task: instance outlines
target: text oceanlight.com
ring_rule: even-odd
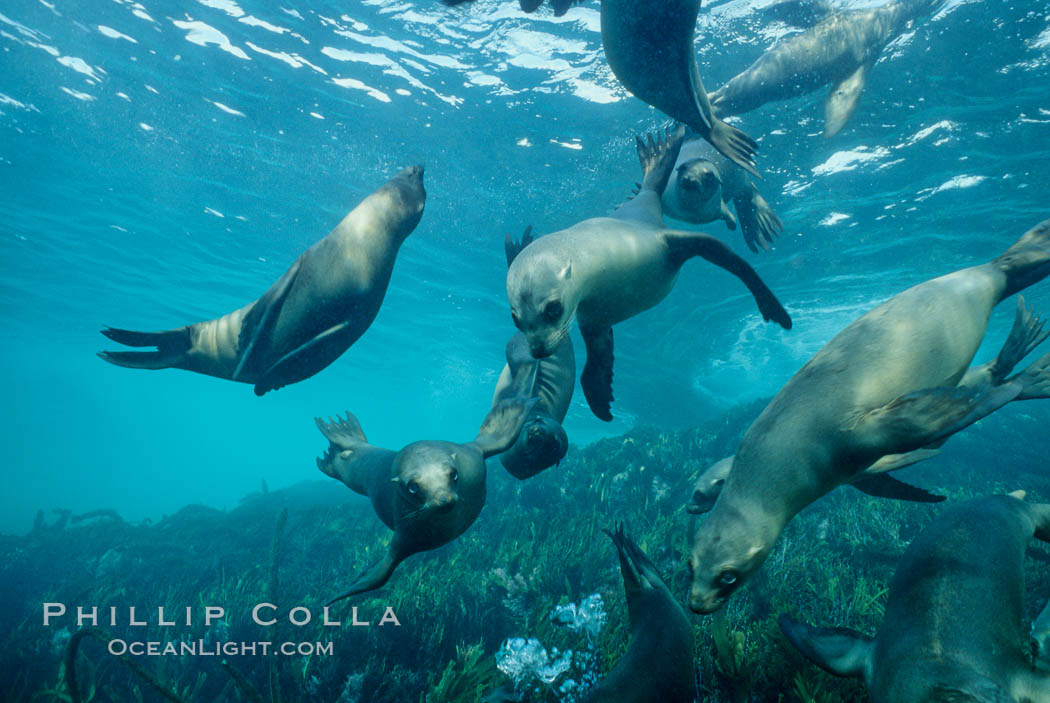
[[[276,643],[267,641],[245,642],[207,642],[203,640],[191,641],[165,642],[151,641],[147,642],[137,641],[128,642],[121,639],[111,639],[107,646],[109,653],[118,656],[129,654],[135,656],[272,656],[276,655],[291,656],[333,656],[333,642],[286,642]]]

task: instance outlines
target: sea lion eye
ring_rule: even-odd
[[[738,581],[738,576],[732,571],[727,570],[720,573],[718,577],[718,582],[720,586],[725,587],[733,586]]]
[[[453,467],[451,470],[450,475],[450,480],[453,482],[457,482],[459,477],[459,474],[457,469]]]
[[[555,300],[547,303],[544,309],[544,316],[547,320],[556,321],[560,319],[564,310],[563,306],[559,301]]]
[[[420,488],[418,482],[413,480],[408,483],[408,490],[410,494],[417,494]]]
[[[515,327],[516,328],[520,330],[521,328],[520,320],[516,314],[512,312],[512,320]]]

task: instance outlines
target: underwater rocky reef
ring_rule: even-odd
[[[41,514],[29,535],[0,537],[0,588],[6,604],[0,611],[0,698],[6,701],[336,701],[572,701],[613,666],[627,647],[629,626],[615,548],[601,531],[622,521],[683,602],[690,582],[685,563],[697,518],[684,511],[698,473],[733,450],[765,401],[757,401],[692,429],[670,432],[644,428],[571,451],[561,465],[527,481],[516,481],[490,460],[487,504],[476,524],[453,544],[409,558],[386,587],[331,607],[340,628],[322,624],[323,606],[385,552],[389,533],[364,501],[332,481],[308,481],[287,489],[254,493],[229,512],[191,505],[154,523],[130,524],[113,512]],[[697,676],[704,701],[866,701],[861,682],[826,675],[789,646],[776,624],[781,612],[811,623],[873,632],[880,620],[897,557],[943,506],[876,499],[844,486],[805,510],[788,528],[761,573],[717,616],[694,617]],[[1022,404],[991,416],[949,442],[939,457],[901,472],[901,477],[955,500],[1023,488],[1034,501],[1050,499],[1050,466],[1031,439],[1045,430]],[[203,649],[225,641],[332,642],[332,652],[290,656],[113,656],[105,648],[113,638],[165,643],[200,642]],[[1033,620],[1050,592],[1050,551],[1043,544],[1028,549],[1025,617]],[[79,629],[71,614],[76,605],[99,606],[98,627]],[[42,626],[43,603],[65,603],[70,613]],[[265,629],[252,620],[252,609],[261,602],[277,605],[262,612],[277,621]],[[291,607],[312,613],[310,624],[296,626],[287,619]],[[205,626],[205,607],[222,606],[224,616]],[[128,604],[138,605],[142,626],[129,625]],[[156,606],[163,606],[176,625],[159,625]],[[377,625],[389,606],[400,624]],[[115,626],[108,625],[110,606],[118,606]]]

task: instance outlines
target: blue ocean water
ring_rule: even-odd
[[[311,418],[352,409],[375,445],[397,447],[421,437],[469,440],[488,409],[512,328],[504,291],[503,233],[550,232],[616,207],[639,176],[633,136],[665,124],[665,117],[623,91],[603,60],[596,2],[572,9],[565,17],[522,14],[514,1],[484,0],[452,9],[430,1],[252,3],[214,0],[181,3],[8,0],[0,11],[0,308],[6,343],[0,346],[4,490],[0,492],[0,531],[25,531],[38,509],[113,507],[130,520],[159,515],[191,502],[228,507],[265,481],[271,489],[319,476],[312,459],[326,447]],[[760,188],[787,228],[771,254],[753,255],[718,222],[707,226],[752,262],[795,318],[791,332],[762,323],[746,290],[729,276],[697,261],[687,265],[673,294],[656,309],[616,327],[615,422],[595,420],[578,391],[565,425],[576,445],[641,424],[682,428],[743,401],[773,394],[810,355],[857,315],[911,284],[994,256],[1048,212],[1050,120],[1050,2],[949,2],[885,50],[850,125],[832,140],[821,136],[824,91],[747,114],[736,123],[759,141]],[[401,250],[383,309],[368,333],[331,367],[304,382],[257,399],[248,386],[179,371],[131,371],[102,363],[93,352],[114,345],[97,333],[105,325],[157,331],[221,315],[259,296],[308,245],[325,235],[356,203],[403,166],[425,163],[428,198],[423,220]],[[697,29],[697,53],[710,90],[743,69],[789,28],[759,18],[760,1],[705,4]],[[1009,327],[1013,306],[1003,304],[993,320],[983,357],[992,354]],[[1050,310],[1050,287],[1041,284],[1025,293],[1037,310]]]

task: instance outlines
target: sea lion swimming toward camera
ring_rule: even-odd
[[[731,231],[736,229],[738,217],[745,243],[752,252],[757,252],[759,247],[769,252],[774,239],[783,229],[783,223],[762,196],[744,170],[720,154],[703,139],[686,139],[683,144],[672,176],[662,195],[663,212],[667,216],[695,224],[703,224],[719,219],[724,220]],[[737,217],[733,216],[728,207],[729,200],[733,202]]]
[[[580,383],[592,412],[602,420],[611,420],[613,348],[612,326],[656,305],[671,291],[683,264],[694,256],[703,258],[739,277],[753,294],[764,320],[773,320],[785,328],[792,327],[788,313],[750,265],[717,238],[698,232],[667,229],[663,223],[660,199],[680,149],[683,132],[681,128],[665,141],[645,143],[638,137],[637,150],[645,174],[638,194],[608,217],[591,218],[559,232],[540,237],[521,251],[511,263],[507,278],[507,293],[515,326],[526,335],[532,356],[539,358],[549,356],[568,333],[568,326],[575,317],[587,347],[587,358]]]
[[[493,399],[493,405],[516,397],[536,399],[536,403],[523,424],[520,435],[512,447],[500,455],[500,461],[510,474],[519,479],[527,479],[560,462],[568,450],[568,439],[562,424],[569,407],[575,386],[576,367],[573,345],[570,337],[566,334],[550,356],[538,360],[531,355],[525,336],[519,332],[506,345],[506,364],[499,378]],[[505,248],[508,266],[520,251],[533,241],[530,225],[519,242],[506,235]]]
[[[339,600],[380,587],[385,584],[399,563],[413,554],[442,546],[462,534],[476,519],[484,505],[486,493],[486,459],[508,449],[517,438],[522,423],[534,402],[517,399],[499,404],[490,411],[473,443],[458,444],[444,441],[416,441],[396,452],[369,445],[356,417],[348,412],[345,420],[324,421],[315,419],[317,425],[331,445],[317,462],[318,468],[327,475],[340,481],[356,493],[368,496],[377,515],[394,533],[386,557],[363,574]]]
[[[135,347],[157,346],[157,352],[99,352],[100,358],[120,366],[144,369],[178,368],[254,385],[257,396],[310,377],[331,364],[368,329],[381,308],[400,246],[420,221],[425,203],[422,165],[406,168],[356,206],[329,235],[307,249],[261,298],[220,318],[164,332],[140,332],[110,328],[101,332],[116,342]]]
[[[694,640],[693,629],[686,612],[674,597],[657,569],[632,539],[619,527],[615,533],[605,531],[612,539],[617,549],[625,591],[630,623],[630,642],[626,651],[611,671],[583,695],[580,703],[638,703],[644,701],[667,703],[693,703],[698,697],[694,659]]]
[[[756,175],[754,160],[757,143],[743,132],[716,117],[699,74],[693,37],[701,0],[601,0],[601,22],[602,44],[611,70],[626,90],[645,102],[691,128],[721,153],[747,171]]]
[[[814,628],[781,615],[780,626],[789,641],[806,657],[834,675],[862,677],[875,703],[912,703],[962,701],[1013,703],[1050,701],[1050,676],[1032,671],[1023,645],[1022,610],[1024,591],[1024,554],[1031,537],[1050,543],[1050,505],[1024,503],[1019,494],[980,498],[947,508],[905,551],[890,585],[884,618],[874,638],[842,628]]]
[[[870,70],[887,44],[905,31],[911,22],[932,12],[944,0],[897,0],[875,8],[834,11],[825,2],[806,7],[817,12],[806,12],[811,21],[819,15],[822,19],[802,33],[788,37],[767,51],[748,68],[711,94],[710,99],[715,113],[723,117],[742,114],[758,108],[767,103],[805,95],[829,84],[831,88],[825,107],[825,136],[831,137],[838,133],[854,113]],[[771,6],[777,10],[797,6],[797,0],[790,0]]]
[[[783,387],[745,434],[715,505],[696,532],[689,563],[692,573],[689,607],[705,614],[720,609],[731,594],[762,565],[784,527],[800,510],[840,484],[853,481],[885,456],[931,447],[1011,401],[1050,395],[1050,353],[1009,379],[1013,367],[1045,337],[1039,322],[1019,304],[1017,321],[999,356],[990,364],[966,371],[985,335],[991,311],[999,302],[1050,274],[1050,222],[1037,225],[994,261],[945,275],[910,288],[857,319],[822,348]]]
[[[939,454],[939,449],[921,449],[909,453],[886,456],[874,464],[869,471],[851,480],[849,485],[868,495],[907,501],[933,503],[945,500],[945,496],[934,494],[924,489],[905,483],[883,472],[896,470],[925,460]],[[685,511],[691,514],[701,514],[711,511],[732,468],[734,456],[728,456],[712,465],[700,475],[694,485],[694,491]]]

